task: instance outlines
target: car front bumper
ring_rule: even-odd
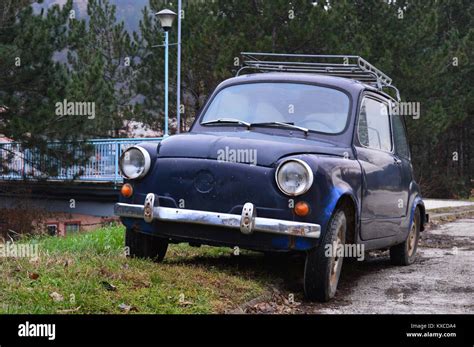
[[[241,215],[192,210],[172,208],[157,206],[159,199],[155,194],[148,194],[143,205],[138,205],[121,203],[115,204],[115,214],[122,218],[126,218],[141,219],[148,223],[155,221],[202,225],[240,230],[244,234],[248,235],[258,232],[274,234],[285,236],[292,236],[305,237],[313,239],[319,239],[321,232],[321,226],[317,224],[306,223],[275,219],[256,217],[256,207],[251,203],[245,204]]]

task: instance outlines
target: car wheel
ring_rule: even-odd
[[[127,229],[126,232],[125,243],[128,248],[128,253],[131,258],[151,259],[156,262],[161,262],[164,258],[166,254],[168,247],[168,241],[165,239],[150,235],[134,231]]]
[[[415,211],[414,221],[413,222],[409,233],[406,240],[401,244],[394,246],[390,248],[390,259],[392,264],[396,265],[405,266],[413,264],[416,258],[417,249],[420,233],[420,212],[418,208]]]
[[[331,219],[324,239],[320,246],[307,252],[304,274],[304,290],[306,298],[313,301],[327,302],[335,296],[342,268],[343,258],[334,253],[329,256],[326,253],[329,244],[332,250],[335,244],[337,249],[345,244],[346,236],[346,232],[348,228],[346,213],[344,209],[338,208]]]

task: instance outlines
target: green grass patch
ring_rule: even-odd
[[[29,314],[106,314],[119,313],[172,314],[219,313],[234,309],[239,305],[265,293],[271,276],[261,265],[263,256],[255,253],[243,252],[238,256],[233,256],[233,249],[208,247],[192,248],[186,245],[171,245],[164,263],[156,264],[150,261],[126,258],[124,252],[124,230],[120,225],[62,238],[57,237],[32,238],[21,242],[37,244],[40,252],[38,258],[0,258],[0,313]]]

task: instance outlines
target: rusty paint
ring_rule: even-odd
[[[289,236],[289,248],[292,250],[296,249],[296,237],[294,236]]]

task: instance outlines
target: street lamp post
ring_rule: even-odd
[[[168,126],[169,128],[169,106],[168,108],[169,100],[169,31],[172,27],[176,15],[177,14],[170,10],[166,9],[161,11],[156,14],[158,18],[165,33],[165,107],[165,121],[164,138],[169,136]]]
[[[181,45],[182,23],[182,0],[178,0],[178,38],[177,61],[177,126],[177,133],[179,134],[181,131]]]

